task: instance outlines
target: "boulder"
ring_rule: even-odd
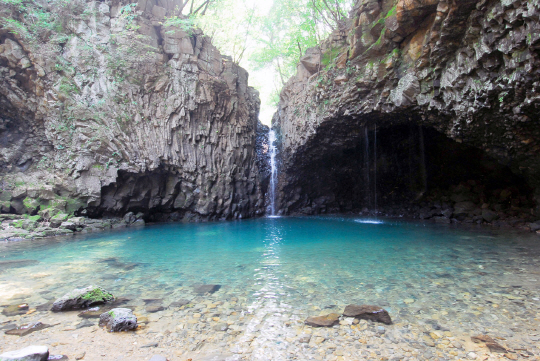
[[[102,288],[97,286],[90,286],[80,289],[76,289],[60,298],[55,301],[50,311],[57,312],[82,309],[109,302],[114,301],[114,296]]]
[[[373,321],[377,322],[381,322],[387,324],[392,324],[392,321],[387,311],[379,306],[371,305],[356,305],[352,304],[345,307],[343,314],[344,316]]]
[[[331,327],[339,323],[339,314],[333,313],[330,314],[321,316],[310,316],[303,322],[307,325],[315,327]]]
[[[69,230],[76,231],[77,229],[77,227],[75,223],[69,221],[65,221],[61,223],[60,228],[68,229]]]
[[[60,226],[61,224],[68,219],[68,215],[64,213],[58,213],[50,219],[50,227],[55,228],[61,227]]]
[[[499,218],[499,214],[496,212],[492,211],[488,209],[482,209],[482,217],[485,221],[490,223],[494,220],[498,219]]]
[[[49,356],[49,349],[45,346],[30,346],[23,349],[7,352],[0,355],[0,361],[47,361]]]
[[[137,317],[133,313],[131,309],[125,308],[116,308],[104,313],[100,317],[99,326],[105,326],[109,332],[117,332],[135,330],[138,326],[137,321]]]
[[[474,203],[469,201],[464,201],[466,202],[459,202],[454,205],[454,215],[455,217],[464,216],[468,216],[470,212],[471,214],[477,206]]]
[[[530,230],[533,232],[535,232],[539,230],[540,230],[540,221],[536,221],[538,222],[530,223],[529,224]]]

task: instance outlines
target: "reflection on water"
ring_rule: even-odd
[[[341,311],[348,303],[375,304],[385,307],[397,324],[448,329],[455,333],[493,332],[510,339],[539,326],[534,316],[538,308],[540,277],[537,267],[540,256],[540,245],[535,235],[484,228],[457,228],[453,226],[350,218],[286,218],[282,217],[219,223],[162,225],[74,238],[0,244],[0,260],[40,260],[37,264],[29,263],[17,268],[0,266],[0,305],[23,301],[35,305],[43,304],[77,287],[98,284],[119,296],[129,298],[135,306],[143,307],[143,299],[162,299],[165,306],[179,299],[187,299],[196,307],[210,301],[221,303],[208,317],[207,332],[212,332],[212,318],[232,319],[238,335],[231,339],[229,351],[238,354],[250,353],[255,360],[286,360],[290,352],[316,352],[302,349],[291,340],[304,331],[302,321],[309,315]],[[193,291],[194,284],[220,284],[222,288],[213,295],[200,296]],[[200,309],[187,309],[186,317]],[[239,323],[236,317],[246,317]]]

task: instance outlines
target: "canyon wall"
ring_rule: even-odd
[[[39,214],[47,218],[59,212],[93,216],[122,215],[130,211],[144,213],[147,220],[176,220],[229,219],[255,216],[265,212],[256,152],[259,100],[257,91],[248,86],[248,73],[221,54],[201,32],[174,12],[179,0],[99,1],[36,1],[23,4],[1,4],[0,51],[0,206],[2,213]]]
[[[538,1],[514,0],[359,0],[345,23],[317,48],[308,49],[297,68],[297,74],[288,81],[281,94],[279,107],[272,124],[278,133],[281,158],[279,202],[282,214],[340,212],[407,201],[419,201],[440,185],[447,205],[438,205],[441,214],[447,206],[449,213],[469,201],[470,216],[507,210],[522,218],[537,217],[536,202],[540,185],[540,123],[538,117],[540,105],[540,5]]]

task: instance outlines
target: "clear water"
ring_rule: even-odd
[[[539,307],[540,274],[538,267],[540,256],[540,243],[536,235],[482,228],[466,229],[442,225],[334,217],[318,218],[268,218],[219,223],[154,225],[143,228],[62,239],[0,244],[0,260],[32,259],[40,262],[26,267],[0,269],[0,304],[9,304],[16,300],[39,304],[79,287],[98,284],[117,295],[135,300],[163,297],[165,305],[180,298],[197,299],[192,287],[196,284],[219,284],[223,287],[209,298],[226,302],[233,297],[239,298],[242,312],[253,316],[252,323],[243,324],[243,333],[256,335],[261,350],[265,342],[287,337],[285,322],[292,320],[302,321],[307,316],[340,309],[350,303],[381,305],[387,309],[396,323],[412,325],[439,325],[456,333],[495,332],[509,339],[527,334],[539,326],[535,318]],[[254,356],[279,358],[279,350],[269,346],[268,351],[253,351]]]

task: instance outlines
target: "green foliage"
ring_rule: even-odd
[[[111,300],[114,298],[113,295],[105,291],[100,288],[96,288],[80,297],[84,300],[90,301],[90,303],[106,302]]]
[[[136,24],[135,20],[136,18],[135,9],[138,3],[132,3],[124,6],[120,8],[119,15],[120,18],[125,20],[126,22],[125,28],[129,30],[136,30],[140,27]]]
[[[324,53],[323,52],[322,61],[322,65],[327,66],[338,56],[340,52],[340,48],[333,48],[328,51]]]
[[[72,79],[70,79],[67,77],[62,77],[58,85],[58,90],[67,96],[70,96],[74,94],[80,94],[80,91],[76,84],[74,83]]]
[[[195,25],[194,18],[189,17],[185,18],[176,16],[171,17],[166,17],[166,21],[161,24],[167,29],[166,33],[174,33],[174,28],[178,28],[192,36]]]

